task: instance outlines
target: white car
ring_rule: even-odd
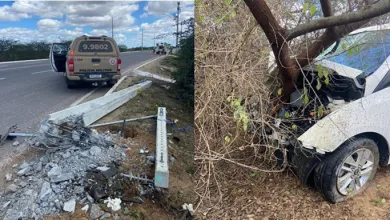
[[[375,175],[379,165],[388,165],[390,161],[390,50],[390,24],[377,26],[360,29],[350,34],[331,46],[315,59],[312,65],[306,66],[303,70],[306,76],[298,80],[297,89],[290,97],[290,103],[280,110],[279,115],[283,119],[276,123],[276,127],[285,126],[292,126],[293,134],[273,132],[272,137],[284,145],[283,149],[287,149],[289,161],[303,183],[315,186],[324,196],[329,201],[333,203],[340,202],[365,190]],[[274,153],[280,158],[284,151],[280,150]]]

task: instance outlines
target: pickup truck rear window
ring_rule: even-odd
[[[113,52],[113,48],[111,43],[107,41],[82,41],[79,45],[78,51],[81,52],[91,52],[108,53]]]

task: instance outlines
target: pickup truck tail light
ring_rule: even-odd
[[[68,60],[68,66],[69,72],[74,72],[74,59],[72,58]]]
[[[121,58],[118,57],[117,62],[117,72],[120,72],[121,70]]]

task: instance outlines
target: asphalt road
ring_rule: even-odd
[[[91,85],[73,89],[68,89],[66,85],[65,80],[61,73],[56,73],[52,71],[49,59],[40,61],[12,63],[0,63],[0,133],[2,134],[7,131],[10,126],[17,124],[21,132],[37,132],[39,122],[51,113],[64,109],[97,87]],[[137,52],[121,53],[122,62],[122,74],[150,60],[157,58],[149,51],[141,51]],[[107,90],[109,89],[103,87],[98,90]],[[103,93],[101,91],[96,92]]]

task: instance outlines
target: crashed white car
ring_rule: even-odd
[[[346,36],[331,46],[315,59],[312,64],[304,68],[305,76],[298,80],[297,89],[290,97],[290,103],[280,110],[279,115],[283,120],[277,126],[290,126],[294,132],[291,134],[274,132],[272,136],[287,149],[289,161],[303,183],[315,186],[324,196],[327,200],[333,203],[340,202],[365,190],[375,175],[379,165],[386,165],[390,163],[389,156],[390,148],[390,24],[360,29]],[[279,151],[274,153],[280,157],[283,151]]]

